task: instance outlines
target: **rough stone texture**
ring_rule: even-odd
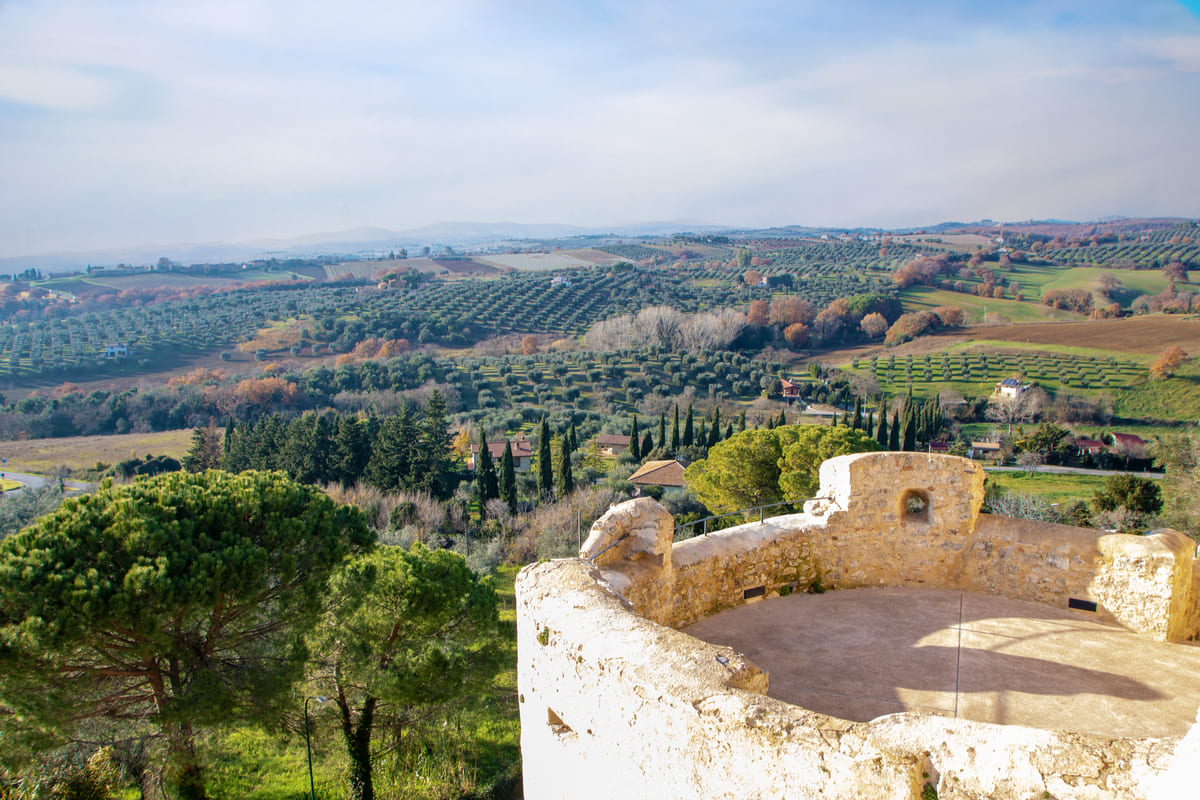
[[[1148,537],[1116,536],[982,516],[983,470],[967,459],[919,454],[873,453],[839,457],[821,465],[821,498],[806,503],[805,511],[670,545],[673,522],[665,509],[647,498],[616,506],[595,525],[580,555],[597,561],[570,560],[530,566],[517,579],[519,674],[525,790],[529,798],[674,797],[919,798],[923,784],[935,785],[941,798],[1141,798],[1154,777],[1167,769],[1177,742],[1171,739],[1115,739],[904,713],[853,724],[765,697],[768,676],[739,654],[674,631],[721,609],[790,591],[887,586],[925,586],[982,592],[1065,607],[1071,598],[1097,602],[1097,614],[1162,640],[1194,637],[1200,617],[1200,579],[1189,540],[1172,531]]]

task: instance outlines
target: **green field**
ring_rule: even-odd
[[[986,483],[1003,493],[1017,493],[1030,494],[1044,498],[1046,501],[1064,506],[1074,500],[1090,501],[1094,493],[1103,487],[1105,479],[1103,476],[1036,472],[1030,476],[1024,472],[996,471],[988,471]]]
[[[940,306],[958,306],[967,313],[971,324],[983,324],[984,313],[996,312],[1014,323],[1026,323],[1081,319],[1080,315],[1051,308],[1030,300],[1020,301],[1007,299],[984,298],[975,295],[921,286],[912,286],[899,294],[905,312],[921,311]]]

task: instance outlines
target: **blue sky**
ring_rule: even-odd
[[[592,2],[233,0],[163,4],[154,0],[0,0],[0,256],[138,244],[286,237],[365,225],[402,229],[445,220],[548,222],[610,226],[653,219],[755,226],[787,224],[901,226],[971,219],[1092,218],[1111,214],[1200,216],[1200,22],[1194,1],[917,2]]]

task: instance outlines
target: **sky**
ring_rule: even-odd
[[[374,226],[398,230],[444,221],[554,223],[608,227],[660,220],[752,227],[787,225],[906,227],[952,220],[1094,219],[1110,215],[1200,217],[1200,0],[987,0],[913,2],[794,0],[789,2],[490,0],[188,0],[0,0],[0,257],[155,243],[242,241]]]

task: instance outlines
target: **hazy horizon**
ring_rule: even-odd
[[[241,242],[370,227],[404,231],[454,219],[606,227],[642,220],[681,220],[747,227],[786,225],[898,228],[954,220],[1094,219],[1110,216],[1200,216],[1200,164],[1193,139],[1200,124],[1200,23],[1194,2],[928,2],[897,7],[877,0],[828,5],[808,0],[781,9],[762,3],[410,3],[200,2],[181,7],[140,0],[10,0],[0,3],[0,163],[7,189],[0,197],[0,257],[184,242]]]

